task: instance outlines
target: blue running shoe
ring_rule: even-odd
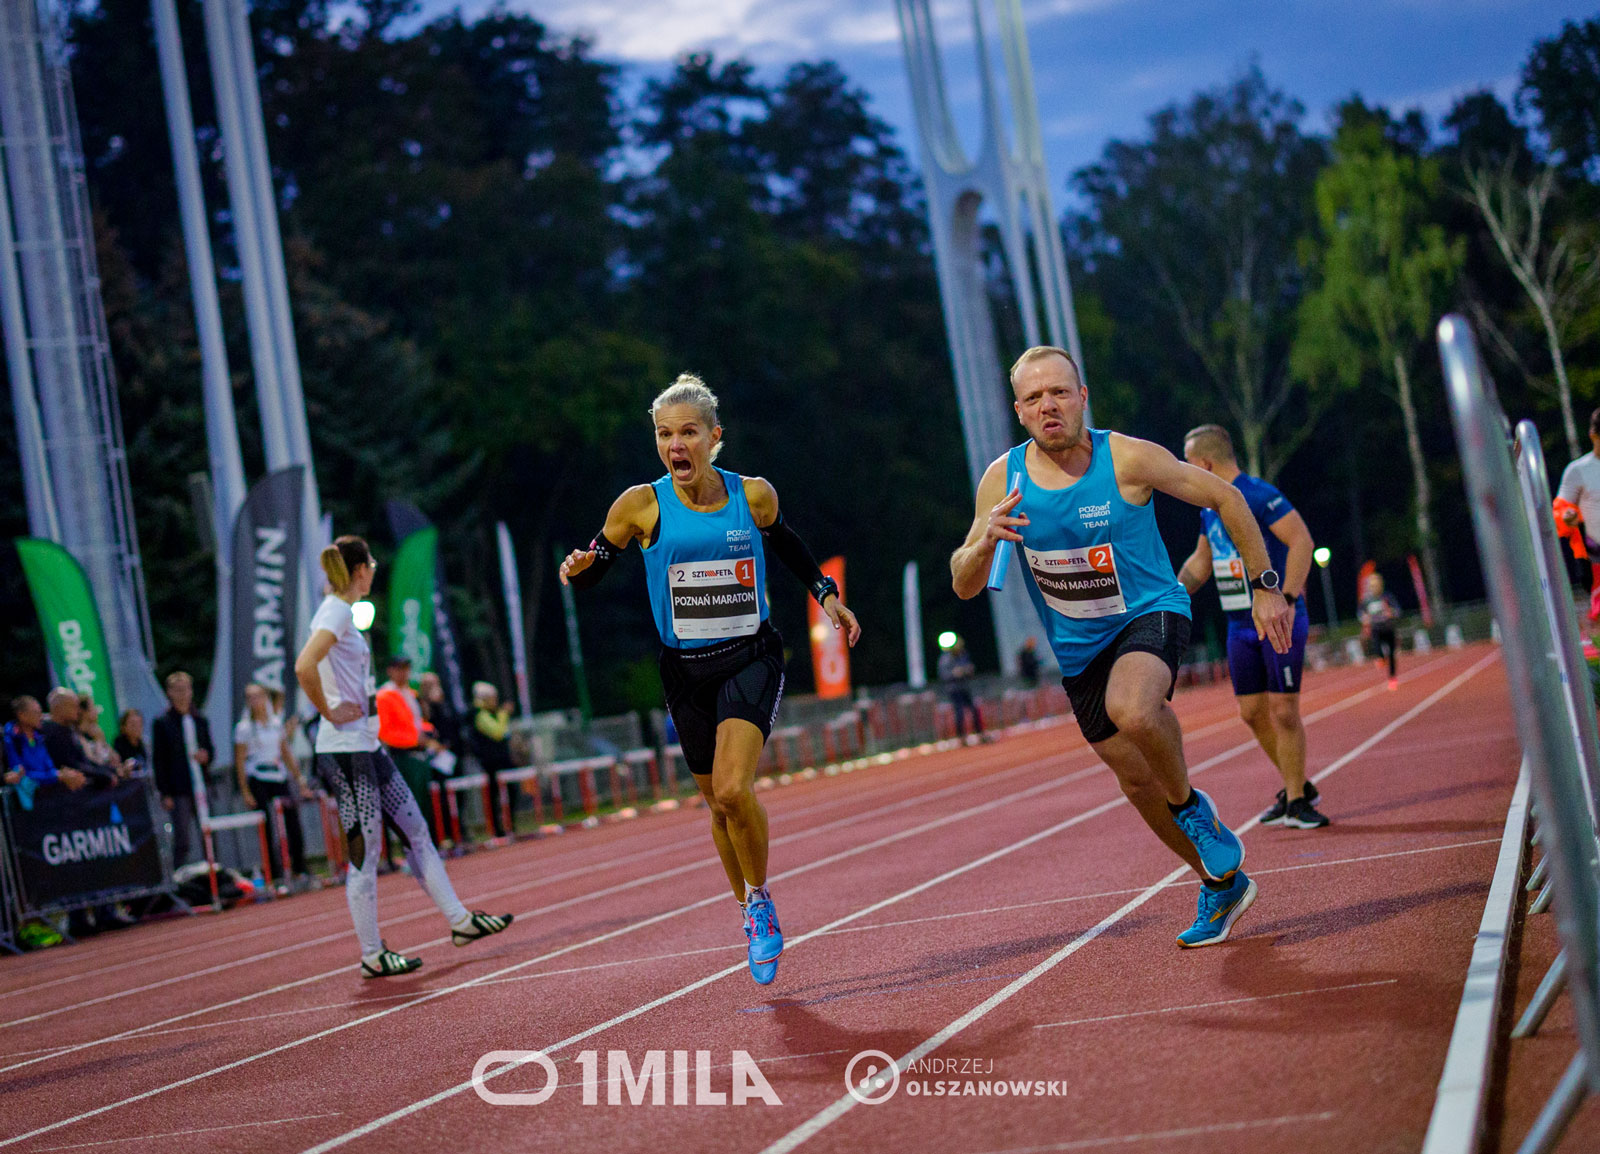
[[[1192,925],[1177,936],[1178,943],[1184,948],[1195,948],[1219,944],[1226,940],[1233,924],[1253,903],[1257,895],[1257,884],[1241,872],[1236,872],[1230,885],[1225,889],[1217,890],[1202,883],[1196,917]]]
[[[745,930],[748,940],[748,960],[752,976],[758,984],[769,985],[775,980],[778,963],[784,944],[773,901],[761,890],[752,894],[746,906]]]
[[[1214,802],[1205,792],[1192,788],[1194,803],[1174,816],[1174,820],[1195,847],[1207,875],[1214,880],[1226,880],[1241,867],[1245,854],[1243,843],[1219,818]]]

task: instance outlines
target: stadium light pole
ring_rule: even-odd
[[[1339,628],[1329,567],[1331,559],[1331,550],[1325,546],[1314,549],[1313,559],[1320,570],[1328,628],[1333,629]]]

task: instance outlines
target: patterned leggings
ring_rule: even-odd
[[[412,873],[452,926],[470,915],[455,893],[415,799],[385,750],[371,752],[325,753],[317,755],[318,773],[336,798],[350,865],[345,886],[348,904],[363,956],[374,955],[384,948],[379,931],[377,908],[377,871],[383,848],[383,829],[386,823],[402,844]]]

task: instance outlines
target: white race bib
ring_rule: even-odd
[[[1107,543],[1072,549],[1053,551],[1024,550],[1030,570],[1047,605],[1067,617],[1077,619],[1092,619],[1126,612],[1126,606],[1116,569],[1112,544]]]
[[[737,560],[675,564],[668,567],[667,573],[673,632],[681,640],[716,639],[753,635],[760,627],[760,615],[755,582],[755,562],[751,557]]]
[[[1242,561],[1239,557],[1224,558],[1213,555],[1213,574],[1220,597],[1222,609],[1226,612],[1247,611],[1252,608],[1253,598],[1248,583],[1248,577]]]

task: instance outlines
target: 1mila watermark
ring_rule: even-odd
[[[755,1102],[777,1106],[783,1103],[748,1052],[733,1050],[730,1063],[714,1065],[712,1051],[648,1050],[636,1068],[628,1050],[608,1050],[605,1059],[605,1103],[610,1106],[630,1105],[677,1106],[741,1106]],[[485,1053],[473,1067],[471,1083],[479,1098],[492,1105],[537,1106],[549,1100],[562,1085],[555,1062],[540,1050],[498,1050]],[[601,1092],[601,1061],[599,1051],[583,1050],[573,1060],[581,1073],[580,1087],[583,1105],[599,1105]],[[485,1082],[526,1066],[537,1066],[543,1074],[544,1084],[535,1090],[501,1091],[491,1089]],[[726,1090],[712,1088],[712,1072],[723,1064],[731,1070],[731,1087]]]

